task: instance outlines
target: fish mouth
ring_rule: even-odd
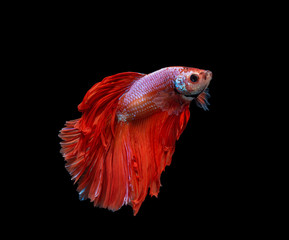
[[[197,98],[197,97],[207,89],[208,85],[204,86],[202,90],[196,93],[190,94],[184,94],[179,92],[175,86],[174,88],[175,94],[176,92],[179,96],[180,95],[185,99],[190,101]]]
[[[183,95],[186,97],[198,97],[200,93],[195,94],[189,95]]]
[[[200,92],[188,95],[183,95],[186,97],[196,98],[202,93],[205,91],[207,87],[204,87]]]

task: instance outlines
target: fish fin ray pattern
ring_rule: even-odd
[[[82,112],[82,117],[78,119],[66,122],[66,126],[60,131],[59,137],[64,141],[60,142],[62,147],[61,151],[66,161],[66,168],[74,181],[78,183],[77,191],[81,200],[89,198],[95,205],[113,210],[118,210],[124,203],[128,203],[128,180],[127,153],[124,148],[124,144],[125,128],[119,127],[116,118],[116,109],[118,100],[129,88],[133,82],[146,75],[138,73],[128,72],[107,77],[100,82],[96,84],[88,91],[83,100],[77,108]]]

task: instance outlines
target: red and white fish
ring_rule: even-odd
[[[75,183],[78,182],[78,191],[81,200],[90,199],[96,206],[113,210],[117,210],[125,204],[131,205],[136,215],[149,190],[150,196],[157,196],[160,188],[160,177],[166,166],[170,165],[176,142],[185,128],[190,116],[189,105],[193,99],[198,105],[207,111],[209,93],[207,88],[212,78],[212,73],[206,70],[184,67],[167,67],[147,75],[133,72],[126,72],[107,77],[100,82],[95,84],[86,94],[78,109],[82,114],[81,118],[65,122],[66,126],[60,131],[61,145],[61,151],[66,161],[66,167]]]

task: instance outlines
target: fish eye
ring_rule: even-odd
[[[194,74],[193,73],[190,77],[190,80],[193,82],[197,82],[198,80],[198,76]]]

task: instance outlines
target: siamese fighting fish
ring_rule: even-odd
[[[157,197],[161,186],[160,177],[166,166],[170,165],[175,148],[175,144],[184,130],[190,117],[189,105],[193,101],[204,110],[208,110],[208,86],[212,78],[212,71],[186,67],[167,67],[148,74],[132,72],[126,72],[106,77],[102,81],[95,84],[85,95],[82,102],[78,105],[78,109],[82,114],[80,118],[66,122],[65,126],[61,130],[59,136],[62,140],[61,145],[61,152],[66,162],[65,166],[77,186],[80,200],[90,199],[96,207],[107,208],[115,212],[124,205],[131,205],[135,216],[148,193]]]

